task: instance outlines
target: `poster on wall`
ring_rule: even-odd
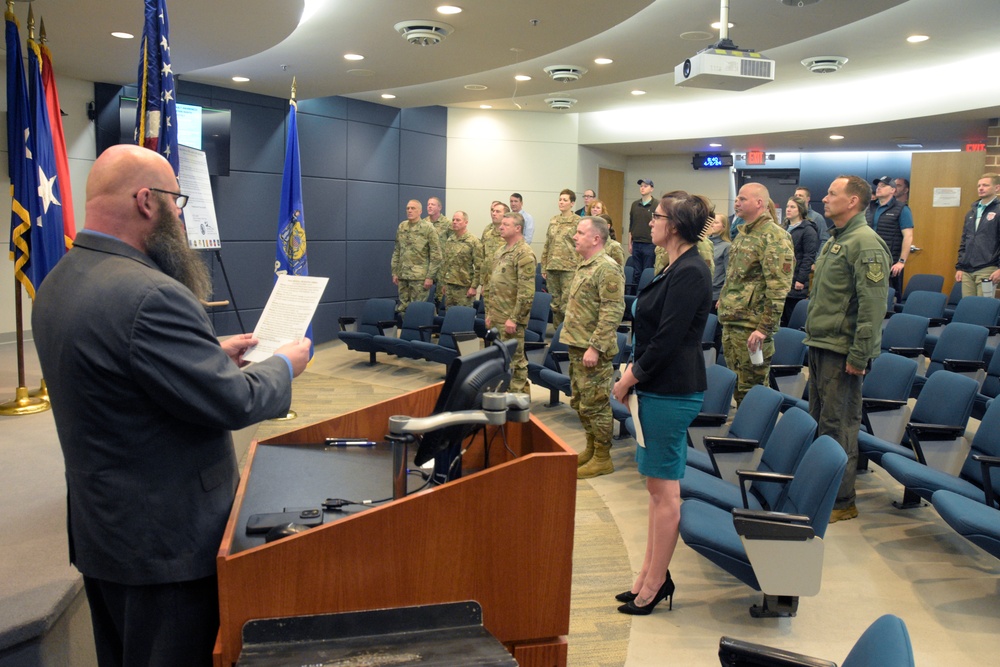
[[[213,250],[221,248],[221,244],[206,156],[205,152],[183,145],[179,145],[180,165],[178,179],[181,192],[189,196],[188,203],[183,212],[189,247],[200,250],[204,249]]]

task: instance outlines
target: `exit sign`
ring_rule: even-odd
[[[752,150],[747,152],[746,157],[746,164],[749,166],[761,166],[765,164],[766,160],[766,155],[764,151],[760,150]]]
[[[986,144],[981,142],[979,143],[967,143],[965,146],[965,152],[985,152],[986,148]]]

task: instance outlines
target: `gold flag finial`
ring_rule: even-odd
[[[44,45],[47,41],[46,32],[44,21],[44,17],[40,17],[40,43]]]
[[[35,35],[34,31],[35,23],[33,11],[33,7],[29,4],[28,21],[28,39],[33,41],[35,39]]]
[[[13,16],[14,12],[13,11],[13,4],[14,4],[13,0],[6,0],[6,14],[12,16]]]
[[[294,101],[296,98],[296,77],[293,76],[293,80],[291,90],[291,99]]]

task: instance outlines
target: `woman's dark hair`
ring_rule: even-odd
[[[665,196],[661,199],[660,206],[670,217],[670,222],[686,242],[697,243],[713,219],[714,206],[708,199],[700,195],[692,195],[685,193],[668,193],[674,196]]]
[[[791,196],[788,201],[793,202],[798,210],[799,218],[804,219],[808,211],[808,205],[804,199],[796,196]]]

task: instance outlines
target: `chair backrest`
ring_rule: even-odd
[[[862,387],[862,397],[867,398],[907,401],[910,394],[919,364],[915,360],[890,353],[882,353],[873,361],[871,370],[865,376]]]
[[[654,268],[646,268],[641,273],[637,289],[637,293],[642,291],[644,288],[650,284],[655,276]]]
[[[787,326],[792,329],[802,329],[805,325],[807,312],[810,300],[808,298],[797,301],[790,315]]]
[[[474,330],[475,311],[472,307],[458,306],[452,306],[446,310],[444,318],[441,327],[439,339],[439,345],[452,349],[457,349],[457,344],[452,334],[456,332],[469,332]]]
[[[943,317],[947,296],[940,292],[920,291],[916,291],[909,294],[905,301],[902,311],[903,313],[917,315],[930,318],[939,318]]]
[[[929,317],[905,313],[897,313],[888,320],[882,333],[881,348],[884,354],[894,347],[911,348],[923,348],[929,324]]]
[[[886,614],[875,621],[862,635],[842,663],[842,667],[913,667],[915,663],[911,642],[905,623],[899,618],[890,614]]]
[[[754,385],[745,396],[735,415],[728,434],[733,437],[753,439],[762,444],[767,441],[775,425],[782,403],[782,395],[778,392],[762,385]]]
[[[419,328],[433,324],[434,318],[436,314],[436,309],[433,302],[423,301],[414,301],[409,304],[403,316],[399,334],[399,339],[409,341],[422,340],[426,337]]]
[[[966,376],[942,370],[929,376],[921,391],[911,414],[910,420],[915,422],[965,427],[970,416],[974,399],[978,386],[976,381]]]
[[[887,313],[894,310],[894,305],[896,297],[896,293],[894,287],[889,287],[887,290]]]
[[[804,365],[807,351],[805,343],[806,332],[788,327],[780,327],[773,336],[774,346],[774,353],[771,360],[771,365],[800,366]]]
[[[987,338],[990,330],[982,326],[957,322],[953,322],[944,327],[933,352],[924,376],[929,377],[943,368],[943,364],[946,359],[965,360],[982,360]]]
[[[981,387],[980,392],[988,397],[995,398],[1000,394],[1000,353],[994,351],[993,355],[986,369],[986,374]]]
[[[982,487],[984,483],[981,464],[972,459],[973,455],[984,455],[996,457],[1000,456],[1000,401],[992,401],[981,420],[979,427],[972,441],[970,452],[961,470],[960,476],[973,481]],[[995,470],[990,474],[995,497],[1000,498],[1000,471]]]
[[[796,407],[792,407],[784,413],[775,426],[766,444],[757,471],[794,474],[802,458],[816,436],[817,425],[814,419],[806,412]],[[784,484],[752,481],[750,489],[768,508],[777,507],[788,486]]]
[[[962,285],[961,281],[956,281],[948,297],[947,305],[953,307],[957,307],[963,297]]]
[[[728,414],[731,408],[732,399],[737,379],[736,373],[722,365],[715,364],[706,367],[707,388],[704,394],[703,405],[701,411],[708,414]]]
[[[541,263],[536,263],[535,282],[535,292],[541,292],[545,290],[546,284],[545,278],[542,275]]]
[[[934,274],[915,274],[908,279],[902,298],[903,302],[908,302],[910,297],[916,292],[923,291],[941,293],[943,288],[944,280],[943,276]]]
[[[546,329],[548,325],[552,295],[546,292],[536,291],[534,295],[532,305],[529,316],[529,321],[525,333],[525,340],[544,341]]]
[[[612,359],[612,365],[616,368],[629,359],[631,355],[632,349],[628,342],[628,335],[623,332],[616,332],[618,351]]]
[[[363,306],[358,322],[358,331],[372,335],[379,335],[380,331],[378,327],[378,322],[393,320],[395,316],[395,301],[392,299],[380,298],[373,298],[366,301]]]
[[[843,448],[831,437],[824,435],[816,439],[808,448],[796,469],[796,473],[785,494],[774,511],[810,516],[810,523],[816,535],[822,538],[825,534],[836,497],[847,463],[847,456]]]
[[[701,343],[713,343],[715,339],[715,336],[718,325],[718,320],[717,315],[713,313],[709,313],[707,317],[705,327],[701,339]]]
[[[551,370],[562,373],[562,371],[558,362],[553,359],[552,352],[568,351],[568,346],[560,341],[562,326],[561,323],[555,330],[544,359],[542,365]]]
[[[1000,313],[1000,299],[990,297],[970,296],[962,299],[956,306],[952,319],[952,323],[968,323],[987,327],[996,326],[998,317]]]

